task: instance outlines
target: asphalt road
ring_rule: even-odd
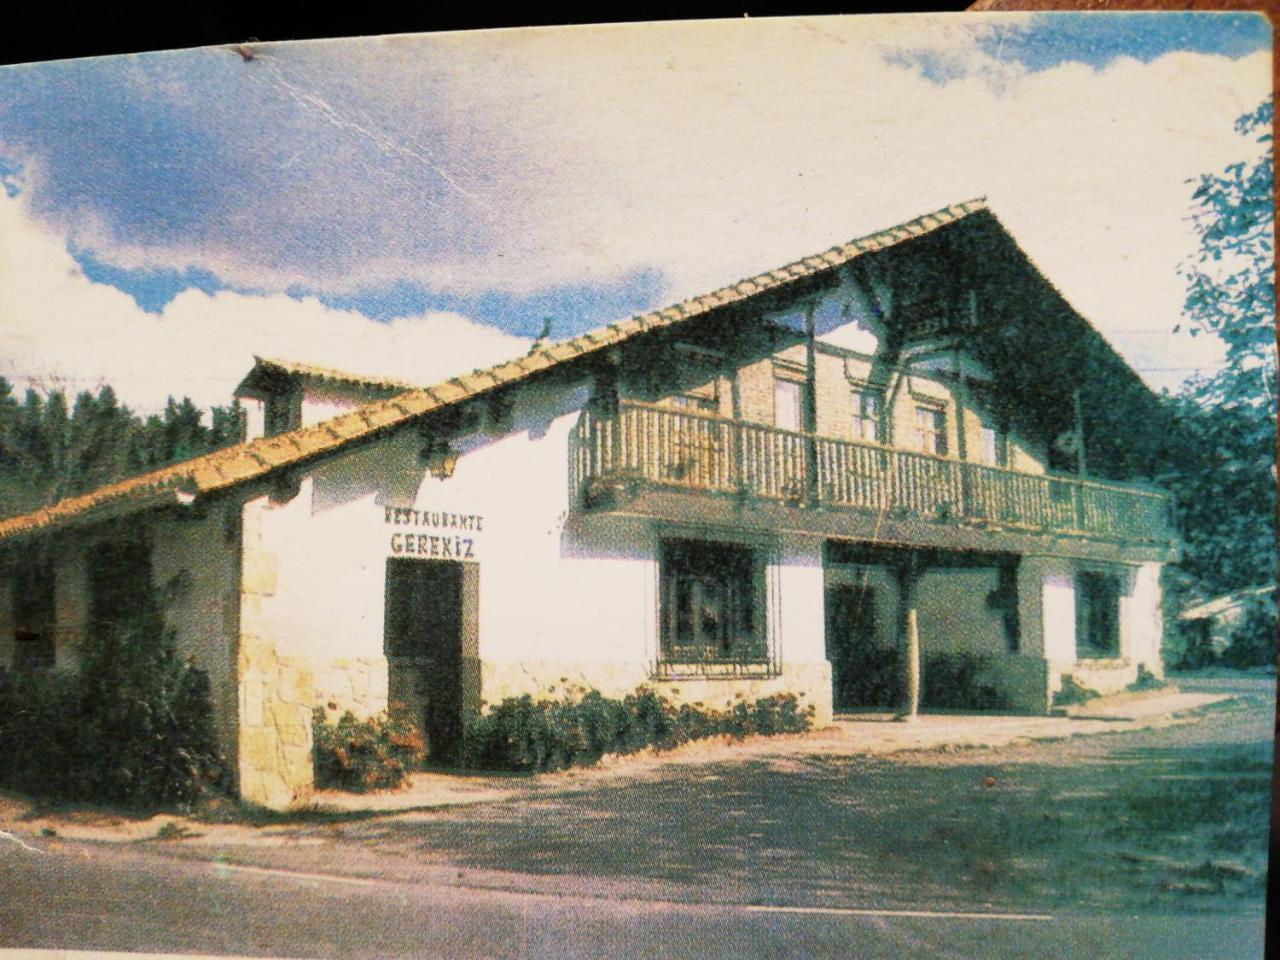
[[[512,957],[557,958],[596,957],[707,958],[859,957],[866,958],[1160,957],[1169,960],[1262,957],[1262,916],[1113,916],[1029,914],[987,917],[761,910],[739,905],[690,904],[545,895],[265,872],[159,857],[145,851],[71,845],[52,854],[7,849],[0,871],[4,897],[0,912],[0,946],[291,957]]]
[[[1263,911],[1257,884],[1196,896],[1168,886],[1166,863],[1108,821],[1119,800],[1156,782],[1173,786],[1153,849],[1163,856],[1196,834],[1182,822],[1217,794],[1196,795],[1195,785],[1222,781],[1215,757],[1269,758],[1273,718],[1268,685],[1247,680],[1230,691],[1242,698],[1193,725],[951,755],[896,755],[890,758],[796,756],[781,762],[711,763],[528,803],[499,803],[297,826],[271,844],[89,843],[56,838],[0,839],[0,949],[30,947],[289,957],[917,957],[1246,958],[1263,956]],[[1234,825],[1253,832],[1257,809],[1241,807]]]

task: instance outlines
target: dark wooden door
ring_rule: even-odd
[[[463,696],[462,675],[467,564],[447,561],[394,558],[387,560],[385,642],[389,666],[389,698],[393,710],[402,710],[409,720],[419,727],[427,746],[429,762],[448,763],[455,761],[461,740]]]
[[[869,586],[837,585],[826,588],[826,635],[827,655],[833,671],[833,706],[837,711],[860,707],[891,705],[878,702],[884,698],[878,691],[883,655],[876,645],[876,616],[875,589]]]

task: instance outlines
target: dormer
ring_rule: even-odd
[[[275,435],[320,422],[376,400],[387,398],[415,386],[406,382],[376,377],[364,377],[346,372],[296,362],[255,357],[254,366],[236,388],[234,394],[246,411],[247,439]]]

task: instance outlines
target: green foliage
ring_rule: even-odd
[[[179,658],[154,621],[116,629],[102,628],[84,644],[81,669],[74,673],[60,671],[0,672],[0,785],[45,798],[115,803],[142,808],[192,802],[218,784],[224,772],[214,736],[207,676]]]
[[[1275,409],[1275,331],[1273,159],[1270,147],[1274,105],[1269,97],[1254,111],[1238,119],[1235,130],[1243,136],[1252,136],[1256,143],[1269,145],[1252,158],[1232,163],[1219,174],[1201,174],[1192,197],[1192,220],[1200,240],[1199,254],[1181,268],[1188,285],[1184,313],[1193,335],[1207,333],[1220,337],[1227,349],[1227,365],[1221,376],[1206,384],[1205,399],[1221,405],[1263,405]]]
[[[202,412],[188,399],[170,399],[163,414],[141,418],[119,402],[110,386],[102,386],[96,394],[80,392],[69,411],[66,393],[55,389],[43,394],[29,388],[20,402],[6,380],[0,377],[0,517],[15,515],[78,493],[234,443],[241,439],[241,416],[238,404],[214,408],[210,425],[204,425]]]
[[[665,751],[686,742],[725,735],[737,739],[754,734],[767,735],[802,732],[811,728],[814,711],[812,706],[802,708],[793,694],[778,694],[749,703],[741,700],[727,710],[712,710],[697,704],[676,705],[650,688],[642,688],[622,699],[606,698],[597,691],[572,692],[559,699],[524,696],[506,699],[469,722],[464,739],[463,765],[475,769],[530,771],[563,769],[571,766],[595,764],[606,754],[630,754],[650,746]]]
[[[1097,691],[1082,685],[1071,674],[1063,674],[1060,687],[1053,697],[1053,707],[1068,706],[1083,704],[1101,696]]]
[[[316,707],[313,713],[313,761],[316,786],[360,792],[399,787],[408,772],[420,766],[427,755],[423,739],[415,727],[393,712],[366,719],[357,719],[349,710],[333,722],[324,707]]]
[[[987,710],[1008,710],[1011,705],[1006,695],[993,685],[984,682],[982,678],[991,658],[971,653],[955,652],[935,654],[927,657],[923,666],[921,700],[923,706],[936,709]]]
[[[1006,695],[995,686],[984,681],[983,676],[990,663],[990,658],[979,654],[959,652],[942,652],[928,655],[923,659],[921,701],[923,707],[946,710],[1007,710],[1012,706]],[[901,705],[903,698],[903,652],[895,647],[863,646],[852,651],[839,668],[840,685],[838,703],[848,707],[893,708]]]
[[[1158,481],[1174,492],[1180,532],[1185,542],[1182,578],[1172,577],[1166,588],[1182,606],[1255,583],[1273,581],[1276,567],[1276,497],[1275,478],[1276,397],[1273,162],[1270,148],[1273,105],[1269,99],[1236,122],[1236,130],[1259,145],[1250,158],[1232,164],[1220,173],[1201,175],[1192,196],[1192,220],[1200,240],[1199,252],[1180,268],[1188,286],[1183,319],[1192,335],[1217,337],[1226,348],[1226,365],[1215,376],[1190,380],[1169,405],[1174,421],[1155,471]]]
[[[902,701],[903,654],[897,647],[885,647],[862,644],[852,647],[838,663],[833,665],[836,675],[835,699],[841,708],[865,707],[870,708],[893,708]]]
[[[1277,623],[1276,608],[1273,602],[1260,599],[1248,605],[1232,632],[1229,644],[1220,657],[1223,666],[1243,668],[1276,664],[1277,651]]]
[[[1149,670],[1146,664],[1138,664],[1136,679],[1125,688],[1131,692],[1141,692],[1151,690],[1161,689],[1167,686],[1166,681],[1158,678]]]

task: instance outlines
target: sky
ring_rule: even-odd
[[[1174,332],[1185,291],[1177,269],[1197,247],[1188,217],[1193,178],[1257,153],[1232,127],[1269,93],[1271,33],[1256,14],[1104,13],[790,18],[486,31],[191,50],[0,68],[0,375],[18,384],[79,390],[107,382],[136,410],[158,410],[170,393],[223,404],[257,353],[428,382],[521,353],[549,316],[557,339],[739,279],[960,200],[983,195],[1032,259],[1155,389],[1222,363],[1217,342]]]

